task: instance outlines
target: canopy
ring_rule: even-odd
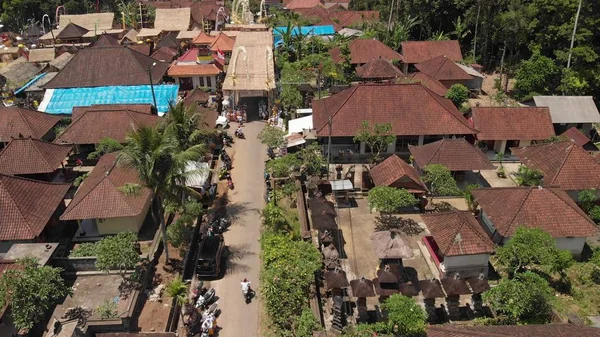
[[[302,133],[304,129],[308,129],[309,130],[313,129],[313,122],[312,115],[302,117],[291,120],[288,123],[288,135],[290,135],[294,133]]]
[[[138,85],[136,86],[112,86],[56,89],[50,89],[46,90],[44,97],[38,109],[40,111],[52,114],[71,114],[73,107],[80,106],[88,106],[102,104],[153,104],[152,90],[150,85]],[[157,109],[160,116],[168,111],[169,103],[177,101],[178,85],[153,85],[154,93],[156,97]]]

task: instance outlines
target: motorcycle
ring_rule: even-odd
[[[239,131],[239,133],[236,129],[235,136],[240,139],[245,139],[245,135],[244,135],[243,131]]]
[[[221,152],[221,157],[223,161],[231,161],[231,158],[225,150],[223,149]]]
[[[221,219],[216,219],[211,222],[210,224],[210,228],[211,228],[213,233],[216,234],[221,234],[228,228],[229,224],[229,220],[225,218],[219,218]]]
[[[227,180],[228,185],[229,189],[233,190],[234,189],[234,185],[232,179],[230,175],[228,175]]]
[[[226,167],[222,167],[219,171],[219,180],[225,179],[229,177],[229,173]]]
[[[229,147],[230,147],[233,142],[233,138],[230,136],[225,132],[223,132],[221,136],[222,140],[224,146]]]
[[[197,308],[206,309],[206,308],[211,302],[214,298],[216,293],[214,288],[210,288],[204,295],[199,296],[195,304],[196,309]]]
[[[268,147],[267,150],[267,154],[269,158],[269,159],[273,159],[275,158],[275,154],[272,148],[270,147]]]

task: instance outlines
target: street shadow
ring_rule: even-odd
[[[240,262],[241,259],[245,256],[253,255],[254,254],[246,249],[245,249],[243,245],[233,247],[229,246],[225,247],[223,254],[221,273],[218,278],[224,277],[225,275],[238,274],[244,274],[250,272],[250,266]]]

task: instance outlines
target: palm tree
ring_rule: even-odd
[[[396,50],[400,49],[401,43],[410,39],[410,33],[413,28],[422,22],[417,17],[413,17],[409,15],[399,22],[394,25],[393,28],[386,33],[383,42],[393,49]]]
[[[472,32],[467,28],[467,27],[466,23],[461,20],[461,17],[458,17],[457,20],[452,22],[454,26],[454,30],[451,34],[455,35],[458,40],[461,41],[469,34]]]
[[[169,129],[176,137],[180,149],[184,150],[197,145],[203,145],[202,151],[204,155],[209,150],[206,146],[213,138],[216,134],[216,131],[210,128],[206,120],[206,115],[200,112],[193,106],[186,107],[183,101],[176,104],[169,103],[169,110],[165,117],[160,127],[164,130]]]
[[[179,305],[183,305],[187,303],[188,299],[187,298],[187,294],[188,288],[185,282],[182,281],[182,279],[175,279],[168,283],[165,289],[166,294],[171,298],[175,299]]]
[[[152,191],[153,195],[151,208],[154,221],[159,224],[165,251],[166,262],[170,262],[169,257],[166,227],[172,222],[173,216],[169,216],[169,221],[165,221],[165,203],[178,203],[184,202],[186,195],[193,195],[198,194],[190,188],[186,187],[186,180],[191,173],[186,171],[186,166],[189,162],[198,160],[203,156],[203,145],[195,145],[186,149],[182,149],[174,133],[174,128],[166,128],[162,130],[157,127],[142,127],[130,133],[127,138],[127,144],[118,157],[118,164],[133,169],[137,172],[142,186],[146,187]],[[135,190],[130,185],[129,190]]]

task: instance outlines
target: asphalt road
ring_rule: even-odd
[[[235,189],[228,192],[229,203],[227,207],[227,213],[232,219],[232,226],[224,235],[226,245],[229,251],[226,263],[227,267],[223,278],[216,281],[211,281],[211,286],[215,288],[221,313],[217,321],[220,330],[218,336],[225,337],[258,336],[260,294],[258,294],[259,283],[260,253],[259,243],[261,219],[260,215],[264,205],[264,163],[266,159],[266,149],[256,137],[265,125],[261,120],[245,124],[243,129],[247,139],[235,139],[233,146],[234,151],[227,151],[232,154],[233,167],[231,174]],[[241,281],[247,277],[251,282],[252,289],[256,291],[256,297],[252,299],[251,304],[246,304],[241,291]],[[233,123],[228,131],[231,136],[236,129],[237,124]]]

